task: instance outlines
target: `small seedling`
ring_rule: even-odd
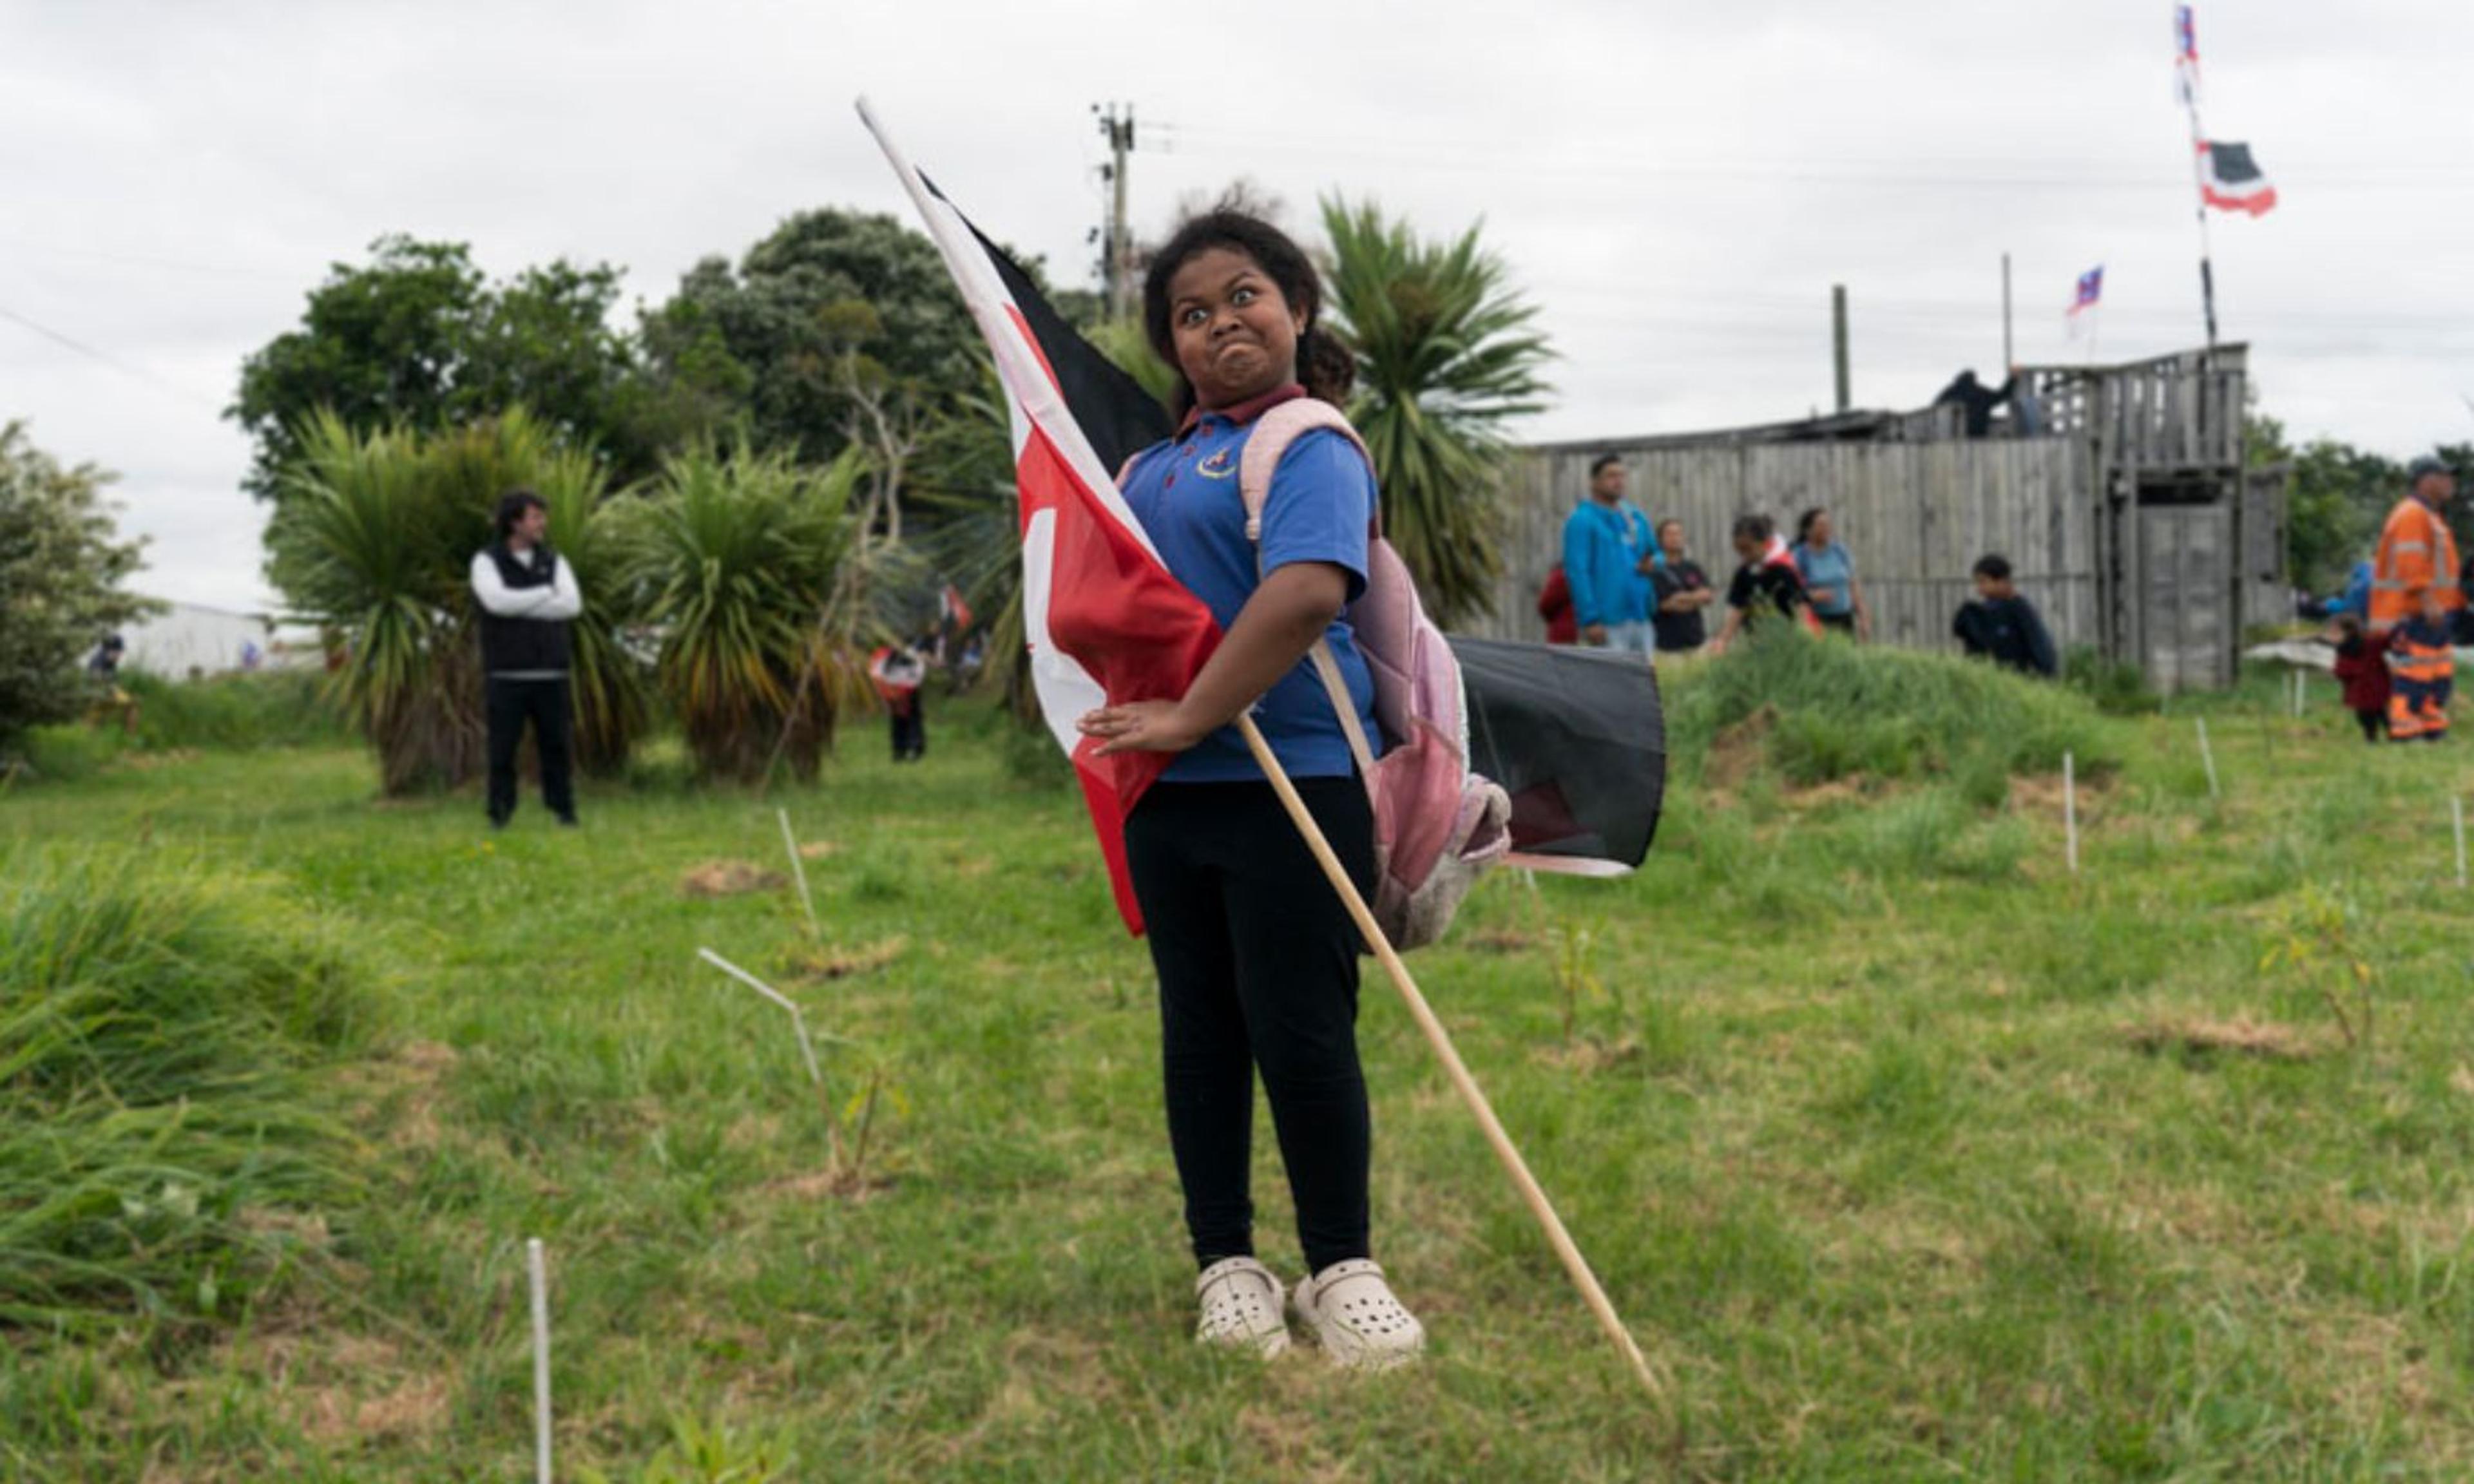
[[[2377,971],[2352,942],[2356,914],[2351,904],[2334,892],[2313,885],[2288,913],[2258,968],[2265,974],[2281,967],[2292,969],[2311,985],[2331,1014],[2347,1047],[2366,1054],[2373,1046]]]

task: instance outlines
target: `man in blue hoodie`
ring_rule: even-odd
[[[1567,518],[1562,537],[1564,567],[1583,644],[1650,655],[1654,648],[1649,570],[1662,562],[1649,518],[1625,500],[1626,470],[1617,456],[1606,453],[1591,463],[1589,495]]]

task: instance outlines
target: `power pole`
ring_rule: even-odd
[[[2008,368],[2017,365],[2013,338],[2011,259],[2010,252],[2004,251],[2001,255],[2001,273],[2003,333],[2003,360],[2004,375],[2008,375]]]
[[[1843,414],[1851,409],[1851,377],[1847,293],[1844,284],[1835,284],[1831,291],[1833,350],[1836,411]]]
[[[1120,105],[1092,106],[1111,153],[1111,163],[1103,170],[1112,188],[1110,214],[1104,236],[1103,267],[1106,302],[1113,318],[1132,318],[1136,313],[1131,233],[1128,218],[1128,157],[1135,146],[1135,120],[1131,104]]]

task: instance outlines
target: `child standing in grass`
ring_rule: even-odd
[[[1415,1357],[1424,1333],[1370,1257],[1370,1116],[1354,1036],[1361,945],[1355,928],[1231,722],[1249,710],[1359,889],[1370,895],[1376,868],[1371,809],[1332,699],[1305,657],[1318,638],[1327,639],[1366,735],[1377,739],[1370,677],[1353,642],[1346,608],[1364,590],[1377,494],[1370,468],[1347,439],[1325,429],[1299,436],[1274,469],[1257,540],[1249,539],[1236,470],[1254,421],[1273,405],[1309,394],[1341,399],[1350,362],[1315,329],[1321,288],[1312,261],[1281,231],[1244,213],[1218,211],[1191,220],[1157,252],[1144,282],[1144,320],[1152,347],[1177,374],[1177,436],[1136,456],[1121,480],[1124,496],[1173,575],[1210,607],[1225,635],[1181,699],[1104,706],[1079,722],[1109,753],[1139,750],[1178,754],[1125,824],[1128,866],[1159,979],[1167,1118],[1199,1279],[1199,1339],[1274,1355],[1289,1344],[1282,1300],[1305,1332],[1343,1364],[1387,1365]],[[1268,1094],[1309,1274],[1288,1294],[1254,1254],[1249,1173],[1254,1076]]]
[[[2362,618],[2355,612],[2341,610],[2334,615],[2324,639],[2336,649],[2334,672],[2343,688],[2343,704],[2354,715],[2367,742],[2376,743],[2384,737],[2390,693],[2389,674],[2385,657],[2365,635]]]

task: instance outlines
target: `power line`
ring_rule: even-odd
[[[1309,136],[1194,125],[1155,125],[1155,129],[1205,155],[1249,151],[1369,159],[1482,174],[1576,177],[1637,176],[1756,183],[1779,182],[1890,188],[2044,189],[2157,192],[2189,190],[2189,182],[2169,172],[2134,176],[2070,167],[2022,168],[2019,162],[1977,158],[1835,158],[1803,156],[1792,158],[1686,158],[1587,146],[1540,158],[1498,144],[1396,139],[1341,133]],[[2307,184],[2313,194],[2432,190],[2436,178],[2474,176],[2463,167],[2407,168],[2385,160],[2362,165],[2329,164],[2318,170],[2279,168],[2279,180]]]
[[[50,256],[158,269],[209,275],[272,282],[298,283],[298,275],[232,265],[65,246],[17,235],[0,237],[0,242]]]
[[[69,336],[4,306],[0,306],[0,317],[61,347],[198,407],[209,405],[196,397],[194,392],[148,369]],[[222,415],[222,408],[211,409],[218,419]]]

